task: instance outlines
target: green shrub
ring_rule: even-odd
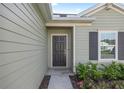
[[[76,67],[76,74],[78,75],[79,79],[84,80],[82,88],[87,88],[87,89],[91,88],[96,89],[114,88],[118,88],[123,89],[124,87],[124,64],[116,62],[113,61],[112,64],[108,65],[101,64],[102,66],[98,68],[98,64],[91,63],[91,62],[83,64],[79,63]]]
[[[89,63],[85,64],[83,64],[79,63],[76,67],[76,74],[78,75],[79,79],[85,80],[83,79],[87,78],[89,78],[87,77],[94,79],[92,80],[97,80],[101,78],[102,78],[103,72],[99,70],[98,69],[98,64]]]
[[[103,76],[103,72],[99,69],[98,68],[98,64],[90,63],[89,64],[89,68],[88,75],[86,76],[88,76],[94,80],[98,80],[102,78]]]
[[[79,79],[84,80],[85,79],[88,72],[88,65],[87,64],[83,64],[79,63],[76,67],[76,74],[78,75]]]
[[[120,71],[119,79],[120,79],[124,80],[124,64],[120,63],[119,64],[119,68],[120,66],[119,73]]]
[[[104,78],[111,80],[124,79],[124,64],[118,63],[113,61],[112,64],[106,66],[102,64],[102,65],[104,68],[103,73],[104,71],[104,76],[103,74]]]

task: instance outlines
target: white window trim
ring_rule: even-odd
[[[118,60],[118,31],[112,31],[106,30],[108,31],[105,30],[101,30],[103,31],[99,31],[98,34],[98,60],[101,61],[114,61]],[[116,33],[115,46],[114,44],[115,48],[115,59],[101,59],[101,44],[100,46],[101,33],[111,33],[112,32]]]

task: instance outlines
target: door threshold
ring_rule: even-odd
[[[65,74],[72,75],[74,73],[68,68],[65,69],[61,68],[52,68],[48,69],[47,75],[61,75]]]

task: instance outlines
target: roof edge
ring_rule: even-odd
[[[104,3],[101,4],[100,2],[99,4],[97,4],[85,10],[80,12],[81,13],[76,14],[79,16],[85,15],[90,12],[95,10],[96,9],[106,4]]]
[[[87,15],[91,13],[91,15],[93,11],[95,14],[94,10],[95,11],[99,10],[99,12],[101,7],[101,9],[111,6],[118,8],[120,11],[124,12],[124,7],[123,7],[116,3],[103,3],[101,4],[102,3],[98,4],[90,8],[86,9],[86,10],[81,12],[77,14],[79,17],[82,16],[89,16]]]
[[[37,5],[39,9],[45,20],[46,21],[53,19],[52,18],[52,7],[50,3],[37,3]]]

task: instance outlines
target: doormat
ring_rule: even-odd
[[[49,82],[51,77],[50,75],[45,75],[43,79],[39,88],[40,89],[48,89]]]

